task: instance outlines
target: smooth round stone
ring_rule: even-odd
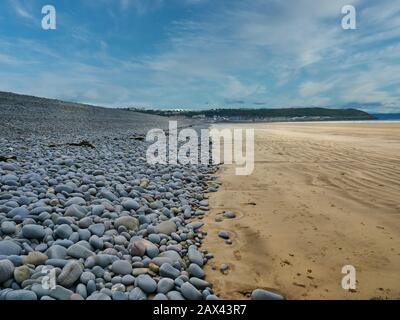
[[[181,285],[181,292],[184,297],[189,300],[202,300],[203,297],[202,296],[201,292],[194,287],[191,283],[187,282],[186,282]]]
[[[126,238],[124,236],[120,235],[118,237],[117,235],[114,239],[115,246],[116,245],[124,245],[128,242]]]
[[[124,292],[118,291],[114,291],[112,295],[112,300],[120,301],[124,301],[128,300],[128,294]]]
[[[171,235],[172,239],[178,242],[181,242],[182,241],[181,237],[177,234],[175,233],[171,233]]]
[[[124,275],[130,274],[132,271],[132,265],[128,261],[122,260],[118,260],[112,263],[112,271],[117,274]]]
[[[212,287],[212,285],[206,281],[195,277],[191,277],[193,278],[190,278],[189,282],[193,285],[198,289],[202,290],[207,288]]]
[[[27,225],[23,226],[22,231],[23,238],[24,237],[30,239],[43,239],[43,238],[45,235],[45,231],[43,227],[39,225],[29,224],[31,225]]]
[[[127,230],[136,231],[137,231],[139,226],[139,222],[136,218],[129,216],[122,216],[118,218],[117,218],[114,223],[114,226],[117,230],[120,226],[124,226]]]
[[[74,197],[70,198],[65,204],[65,207],[68,207],[72,205],[84,205],[82,206],[86,205],[86,201],[83,198],[79,197]]]
[[[220,300],[216,295],[210,294],[211,295],[207,295],[206,300],[211,300],[209,301],[214,300]]]
[[[138,287],[137,287],[130,291],[129,296],[129,300],[145,300],[147,299],[147,295]]]
[[[16,281],[16,282],[20,284],[26,280],[27,280],[30,278],[31,274],[31,272],[28,266],[24,265],[22,266],[16,267],[14,270],[14,278]]]
[[[3,233],[8,235],[13,234],[16,232],[16,226],[15,222],[11,221],[4,221],[1,225],[1,230]]]
[[[225,211],[223,214],[223,216],[229,219],[231,219],[236,218],[236,214],[234,212],[230,211]]]
[[[60,245],[53,245],[46,251],[46,255],[51,259],[65,259],[67,255],[67,249],[64,247]]]
[[[174,284],[180,287],[183,283],[184,283],[188,281],[189,279],[186,278],[188,277],[183,277],[182,275],[180,276],[177,278],[176,278],[174,282],[176,283]]]
[[[97,278],[101,278],[103,277],[105,272],[103,268],[99,266],[94,266],[91,271],[92,271],[92,272],[95,276]]]
[[[100,194],[103,198],[108,200],[112,202],[118,201],[118,198],[110,191],[106,189],[102,189],[100,192]]]
[[[72,257],[77,258],[82,258],[86,259],[94,254],[92,251],[81,245],[77,243],[71,246],[67,249],[67,254]]]
[[[153,300],[168,300],[168,297],[164,294],[162,293],[158,293],[154,296]]]
[[[118,259],[117,257],[112,255],[106,254],[97,254],[99,255],[92,256],[88,258],[85,262],[85,267],[90,268],[92,268],[97,265],[104,268],[108,266]]]
[[[19,183],[17,181],[13,180],[5,180],[4,179],[3,184],[8,186],[15,187],[19,186]]]
[[[262,289],[256,289],[252,292],[251,296],[251,300],[284,300],[284,297],[279,294],[269,291]]]
[[[196,246],[190,246],[188,250],[188,255],[189,261],[196,264],[200,266],[203,266],[204,261],[203,260],[203,255],[197,250]]]
[[[203,222],[195,221],[197,222],[193,222],[186,225],[187,228],[194,230],[196,230],[202,227],[204,224]]]
[[[27,264],[35,265],[36,266],[44,264],[48,259],[48,256],[45,254],[41,252],[36,251],[32,251],[34,252],[30,252],[25,258],[24,256],[24,263]]]
[[[146,253],[149,258],[154,258],[159,255],[159,250],[157,246],[153,245],[150,245],[146,247]]]
[[[89,225],[92,225],[93,221],[90,217],[86,217],[84,218],[80,220],[79,219],[78,226],[81,228],[85,229],[91,226]]]
[[[75,217],[79,219],[85,218],[87,214],[87,210],[85,208],[75,204],[73,204],[66,209],[65,214],[66,217]]]
[[[87,292],[89,295],[96,291],[97,287],[96,289],[96,282],[94,280],[90,280],[87,285],[86,288],[87,288]]]
[[[96,235],[94,235],[89,239],[89,243],[93,246],[94,249],[99,250],[103,249],[104,245],[104,241]]]
[[[67,224],[63,224],[63,225],[58,226],[54,233],[57,238],[63,239],[67,239],[71,236],[73,232],[72,228],[68,225]]]
[[[179,253],[173,250],[168,250],[163,252],[158,256],[159,257],[153,259],[153,262],[157,264],[156,259],[163,258],[168,258],[171,262],[172,260],[172,264],[176,263],[180,263],[181,265],[182,259]]]
[[[105,228],[104,224],[94,224],[88,227],[89,231],[94,235],[97,235],[99,237],[103,236],[104,232],[105,232]]]
[[[137,286],[142,289],[145,293],[151,293],[155,292],[157,288],[157,284],[150,276],[146,274],[142,274],[137,277],[135,282],[136,286]]]
[[[76,288],[76,290],[75,290],[77,294],[78,294],[85,299],[87,298],[87,289],[85,285],[81,283],[79,283]]]
[[[62,246],[66,248],[68,248],[74,244],[71,240],[67,239],[59,239],[55,241],[54,240],[53,245],[58,245]]]
[[[12,262],[14,266],[20,266],[24,264],[23,257],[24,256],[14,255],[10,255],[6,257],[8,258],[7,259],[11,261]]]
[[[123,205],[124,209],[129,210],[136,210],[140,208],[140,206],[138,202],[134,200],[127,200],[123,202],[122,203],[122,207]]]
[[[148,240],[154,243],[158,244],[161,240],[161,238],[159,234],[153,234],[155,233],[151,234],[148,236]]]
[[[158,283],[157,286],[157,292],[165,294],[172,290],[175,286],[175,281],[170,278],[161,278]]]
[[[0,260],[0,283],[2,283],[8,280],[13,277],[12,276],[14,271],[14,267],[13,263],[9,260]]]
[[[66,224],[70,225],[74,224],[74,219],[71,217],[59,217],[55,219],[57,220],[56,221],[55,224],[60,225]]]
[[[46,207],[40,206],[38,207],[37,207],[31,210],[30,214],[33,215],[39,215],[44,212],[51,212],[52,210],[52,208],[47,206]]]
[[[25,196],[21,196],[18,200],[17,202],[18,202],[20,206],[26,205],[26,206],[30,204],[32,200],[29,198]]]
[[[134,284],[135,280],[135,279],[136,278],[131,275],[124,275],[121,280],[121,283],[125,285],[126,286],[128,286]]]
[[[100,216],[104,212],[105,208],[103,205],[94,205],[92,208],[92,215]]]
[[[220,230],[222,231],[219,231],[218,236],[224,239],[229,239],[230,237],[228,232],[224,230]]]
[[[171,291],[167,293],[168,300],[185,300],[185,299],[179,291]]]
[[[199,265],[192,263],[191,263],[188,268],[187,270],[189,274],[190,275],[197,278],[204,278],[205,274],[203,270]]]
[[[94,293],[90,295],[87,299],[88,300],[111,300],[111,297],[108,295],[104,293]]]
[[[44,223],[45,221],[50,219],[51,217],[51,215],[47,212],[42,212],[42,213],[38,215],[38,220]]]
[[[112,290],[106,286],[107,287],[103,287],[100,291],[100,293],[103,293],[109,296],[110,298],[112,295]]]
[[[72,193],[74,190],[74,188],[69,185],[59,185],[55,187],[54,190],[57,193],[65,192],[68,193]]]
[[[136,241],[132,243],[131,243],[129,247],[130,252],[132,256],[142,256],[144,255],[146,251],[146,247],[143,241]]]
[[[6,171],[14,171],[18,170],[18,166],[12,163],[6,163],[2,164],[1,168]]]
[[[48,295],[58,300],[70,300],[70,298],[74,292],[70,290],[59,285],[58,284],[55,288],[48,291],[49,293]],[[40,286],[42,287],[41,283]]]
[[[46,243],[42,243],[40,244],[35,247],[35,251],[43,252],[47,250],[48,249],[48,245]]]
[[[62,259],[48,259],[45,263],[45,265],[56,267],[63,268],[68,262],[68,260]]]
[[[74,293],[70,296],[70,300],[73,301],[81,301],[85,300],[84,297],[83,298],[80,294],[76,293]]]
[[[90,239],[91,235],[90,231],[86,229],[80,229],[78,230],[79,238],[80,240],[84,240],[86,241]]]
[[[74,243],[75,243],[79,242],[80,238],[78,232],[73,232],[69,238],[69,240],[73,242]]]
[[[170,235],[175,232],[176,232],[177,228],[176,224],[173,221],[169,220],[168,221],[164,221],[158,224],[154,229],[156,233]]]
[[[134,263],[142,263],[141,260],[142,262],[142,258],[138,256],[132,256],[131,260],[133,264]]]
[[[26,242],[22,242],[22,246],[25,251],[25,252],[29,253],[33,251],[33,249],[29,242],[28,241]]]
[[[159,266],[151,262],[150,264],[149,262],[148,268],[153,272],[157,274],[159,273]]]
[[[124,286],[122,283],[117,283],[111,286],[111,290],[112,292],[117,291],[125,292],[126,290],[125,284]]]
[[[65,266],[62,270],[61,274],[59,275],[57,279],[57,283],[64,287],[68,288],[72,286],[81,276],[83,272],[82,264],[77,261],[72,261],[65,265]]]
[[[162,264],[159,271],[161,276],[163,277],[167,277],[173,279],[178,278],[176,277],[180,276],[180,271],[178,270],[168,263],[163,263],[165,264]]]
[[[116,276],[112,278],[111,283],[114,284],[118,284],[122,282],[122,277],[120,276]]]
[[[6,300],[16,300],[20,301],[33,300],[37,300],[38,298],[35,292],[28,290],[12,290],[14,291],[9,291],[6,296]]]
[[[225,273],[227,270],[228,272],[229,266],[225,264],[221,264],[220,267],[220,271],[223,273]]]
[[[87,285],[87,283],[91,280],[95,280],[96,278],[95,274],[94,274],[91,272],[86,271],[82,273],[80,277],[80,280],[83,284]]]
[[[114,275],[110,272],[107,271],[105,272],[103,277],[106,282],[111,282],[112,280],[112,275]]]
[[[19,208],[15,208],[8,212],[7,215],[8,218],[13,218],[17,216],[18,216],[23,219],[28,217],[27,216],[29,215],[29,211],[26,208],[22,207],[17,207]]]

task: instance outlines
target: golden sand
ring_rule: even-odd
[[[218,181],[223,184],[219,192],[210,195],[210,214],[204,219],[208,233],[203,247],[216,255],[205,267],[207,280],[214,284],[215,291],[223,298],[240,299],[246,298],[246,294],[256,288],[270,288],[278,290],[290,299],[347,299],[400,298],[400,123],[265,123],[261,124],[220,125],[225,127],[255,128],[255,170],[251,176],[235,176],[235,165],[223,165],[218,174]],[[356,291],[348,292],[341,287],[342,267],[349,264],[356,268],[357,286]],[[224,210],[231,210],[237,213],[237,218],[215,222]],[[221,229],[231,232],[232,245],[225,244],[217,234]],[[224,276],[218,269],[222,263],[229,265],[230,271]]]

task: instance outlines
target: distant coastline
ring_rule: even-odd
[[[364,111],[352,108],[334,109],[328,108],[310,107],[308,108],[286,108],[270,109],[266,108],[254,109],[248,109],[244,108],[238,109],[223,109],[225,108],[194,111],[195,110],[160,110],[152,109],[126,108],[126,110],[145,113],[162,116],[182,116],[191,118],[208,120],[214,122],[235,122],[239,123],[244,122],[289,122],[320,121],[337,121],[370,120],[378,120],[374,116]]]

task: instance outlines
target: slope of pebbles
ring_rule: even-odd
[[[154,299],[162,300],[191,299],[218,299],[213,293],[212,286],[204,278],[202,267],[212,255],[201,250],[201,244],[206,233],[201,230],[203,216],[208,209],[207,193],[216,191],[218,187],[213,180],[212,174],[216,168],[212,166],[190,166],[148,165],[145,158],[147,143],[133,137],[145,132],[146,128],[140,121],[132,124],[133,128],[122,128],[98,130],[90,128],[74,137],[75,128],[71,122],[59,123],[60,129],[55,129],[51,119],[42,116],[30,124],[38,129],[47,124],[49,129],[40,134],[26,127],[24,121],[8,120],[8,132],[0,132],[0,300],[131,300]],[[162,128],[167,123],[157,116],[151,125]]]

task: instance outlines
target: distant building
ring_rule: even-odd
[[[205,119],[206,117],[206,115],[205,114],[201,114],[199,115],[195,115],[191,118],[196,119]]]

